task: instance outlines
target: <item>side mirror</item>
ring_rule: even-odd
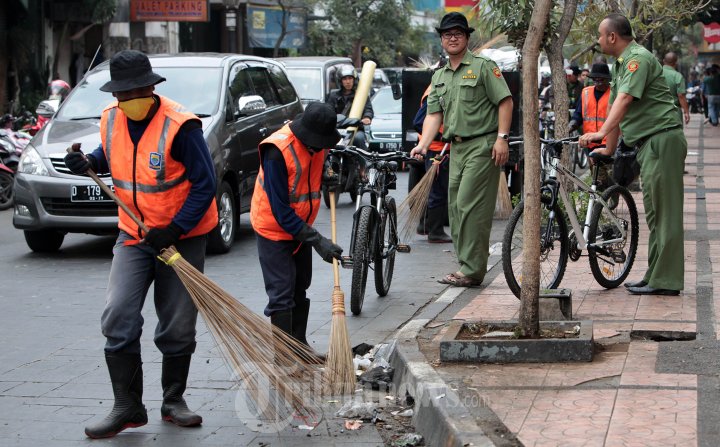
[[[41,101],[36,110],[36,114],[45,118],[51,118],[56,113],[59,106],[60,101],[56,99],[54,100],[45,100]]]
[[[238,99],[238,116],[245,116],[252,115],[263,112],[267,109],[266,104],[264,100],[261,96],[257,95],[247,95],[249,96],[244,96]]]
[[[395,84],[391,84],[391,88],[394,100],[400,100],[402,96],[402,93],[400,84],[394,83]]]

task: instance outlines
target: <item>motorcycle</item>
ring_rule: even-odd
[[[0,129],[0,161],[5,166],[15,172],[17,168],[22,152],[29,142],[31,138],[27,133],[12,129],[16,120],[10,115],[4,115],[0,121],[1,128]]]
[[[336,203],[341,193],[348,192],[353,203],[356,201],[359,182],[359,167],[356,160],[352,157],[328,156],[325,162],[326,166],[330,166],[335,173],[339,176],[338,187],[334,189]],[[352,142],[350,140],[352,136],[347,128],[357,126],[358,131],[362,130],[362,122],[358,119],[351,119],[341,114],[337,114],[337,127],[342,138],[339,144],[343,146],[353,145],[363,148],[367,148],[367,138],[365,133],[357,134]],[[330,208],[330,200],[329,189],[323,185],[322,190],[323,199],[326,207]]]
[[[693,86],[686,89],[686,99],[691,113],[703,113],[702,94],[700,86]]]
[[[14,199],[14,171],[0,161],[0,210],[4,210],[12,207]]]

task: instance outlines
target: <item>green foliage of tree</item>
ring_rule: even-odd
[[[114,16],[117,7],[116,0],[84,0],[84,6],[90,14],[91,20],[96,23],[102,23],[108,21]]]
[[[325,13],[324,19],[311,24],[308,33],[309,46],[302,53],[317,55],[337,55],[350,56],[358,67],[363,60],[373,59],[381,66],[395,65],[400,54],[418,53],[423,45],[423,31],[410,25],[410,2],[391,0],[327,0],[322,2]]]

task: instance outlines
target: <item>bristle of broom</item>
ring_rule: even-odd
[[[163,251],[159,257],[174,270],[188,291],[222,353],[224,358],[237,375],[239,381],[260,417],[281,422],[294,411],[300,416],[314,418],[319,414],[313,397],[320,395],[326,386],[324,379],[312,365],[313,355],[310,349],[250,310],[180,256],[173,246]]]
[[[499,219],[508,219],[513,210],[512,204],[505,173],[502,171],[499,177],[499,182],[494,215],[494,218]]]
[[[433,163],[422,178],[411,191],[399,207],[400,220],[402,221],[400,232],[404,240],[410,239],[425,212],[432,185],[439,168],[439,163]]]
[[[344,294],[339,286],[335,286],[332,295],[332,317],[329,350],[327,356],[325,374],[325,381],[327,385],[327,392],[332,395],[339,395],[352,394],[355,390],[356,380],[351,347],[345,317]]]

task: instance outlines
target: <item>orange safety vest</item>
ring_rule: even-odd
[[[610,93],[610,89],[606,90],[599,100],[596,100],[594,92],[595,86],[584,87],[581,94],[582,101],[583,134],[598,132],[606,120],[609,102]],[[588,148],[592,149],[597,147],[606,145],[606,138],[600,143],[589,143]]]
[[[428,150],[437,152],[441,152],[446,143],[439,141],[433,140],[430,144]],[[431,84],[426,89],[421,99],[420,104],[421,108],[424,100],[425,101],[429,94],[431,89]],[[442,123],[438,131],[441,133],[443,132],[444,126]],[[450,145],[449,143],[446,152],[447,154],[450,150]],[[422,137],[422,134],[418,134],[419,141]]]
[[[288,172],[288,188],[290,205],[298,216],[309,225],[313,224],[320,207],[322,173],[325,155],[323,150],[313,154],[293,133],[287,124],[285,126],[262,141],[258,148],[262,161],[262,151],[269,145],[277,147],[282,153]],[[264,173],[262,163],[256,181],[251,204],[250,218],[253,229],[264,238],[275,241],[286,240],[292,240],[293,236],[285,231],[278,223],[273,214],[269,200],[264,188]]]
[[[173,159],[171,153],[172,143],[180,128],[186,121],[199,118],[187,111],[179,104],[161,96],[159,107],[151,120],[137,146],[133,144],[128,130],[126,116],[115,101],[103,110],[100,126],[102,145],[112,176],[115,193],[148,228],[164,228],[170,224],[183,205],[190,191],[191,183],[187,180],[185,167],[179,162]],[[198,224],[181,238],[203,235],[215,228],[218,222],[217,206],[214,200]],[[123,209],[119,208],[119,228],[138,239],[145,237],[138,226]]]

